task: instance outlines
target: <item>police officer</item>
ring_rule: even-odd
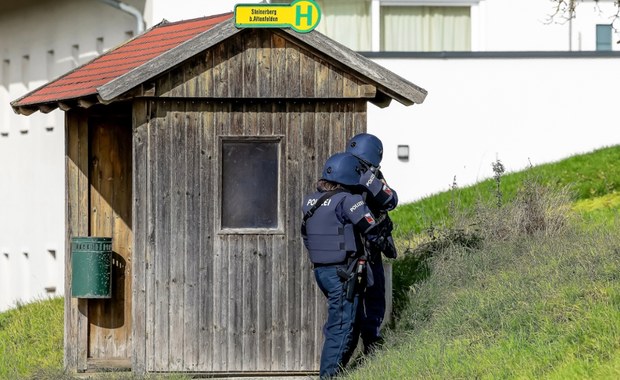
[[[379,239],[379,243],[367,242],[368,262],[373,274],[374,282],[373,286],[368,286],[362,300],[362,305],[359,316],[361,333],[365,354],[369,354],[379,345],[383,342],[380,330],[384,317],[386,307],[385,294],[385,278],[381,252],[390,258],[396,258],[397,254],[391,234],[392,230],[392,223],[387,212],[395,208],[398,202],[397,193],[388,186],[379,168],[383,152],[382,142],[376,136],[366,133],[361,133],[350,139],[347,144],[346,151],[357,157],[362,168],[362,173],[359,179],[359,188],[363,198],[376,218],[383,226]]]
[[[356,275],[356,268],[361,268],[364,251],[362,240],[378,241],[377,229],[381,227],[376,221],[360,194],[351,194],[351,187],[358,185],[362,169],[358,159],[345,152],[332,155],[325,163],[321,178],[317,184],[317,192],[307,195],[303,201],[304,222],[302,222],[302,237],[314,267],[315,280],[328,301],[328,317],[324,327],[325,342],[322,349],[320,367],[320,375],[322,379],[334,376],[346,365],[357,345],[359,334],[356,322],[356,315],[359,303],[359,294],[363,292],[364,284],[359,283],[365,279]],[[353,283],[358,288],[350,287]]]

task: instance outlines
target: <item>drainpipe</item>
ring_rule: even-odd
[[[118,9],[127,13],[135,17],[137,25],[136,28],[136,35],[141,34],[144,30],[144,19],[141,12],[136,8],[130,5],[121,2],[116,0],[98,0],[101,2]]]
[[[572,26],[573,12],[571,9],[569,12],[569,16],[568,35],[569,49],[567,50],[571,51],[573,50],[572,45]]]

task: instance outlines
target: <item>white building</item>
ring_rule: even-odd
[[[23,117],[12,112],[9,102],[54,78],[90,60],[105,50],[115,46],[134,36],[136,23],[134,17],[97,1],[79,1],[25,0],[19,1],[1,0],[0,5],[0,280],[0,311],[12,306],[18,301],[25,302],[34,298],[63,294],[65,237],[64,214],[64,114],[60,111]],[[132,1],[136,6],[141,1]]]
[[[324,15],[318,30],[369,56],[382,65],[430,91],[427,100],[421,106],[405,107],[395,104],[383,110],[369,104],[369,131],[382,138],[385,148],[383,167],[390,184],[398,190],[402,201],[410,201],[448,188],[454,177],[461,186],[492,175],[489,164],[497,158],[513,170],[620,142],[620,131],[613,126],[618,114],[614,100],[620,87],[618,34],[611,27],[614,1],[582,2],[577,11],[577,18],[561,23],[561,17],[548,24],[553,2],[536,0],[319,0]],[[232,11],[236,1],[172,0],[20,0],[0,0],[0,310],[40,297],[63,293],[65,240],[64,213],[64,124],[62,111],[25,117],[14,114],[9,102],[134,36],[143,25],[148,28],[164,19],[173,21]],[[410,149],[408,158],[397,158],[397,147]],[[244,0],[238,3],[261,2]]]

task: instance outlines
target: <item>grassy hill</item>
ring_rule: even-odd
[[[502,175],[466,188],[458,188],[400,207],[392,214],[402,255],[394,263],[395,321],[387,332],[387,345],[369,360],[362,359],[348,375],[350,379],[479,378],[620,379],[620,164],[620,145],[573,157],[556,163],[534,167],[522,172]],[[54,299],[22,306],[0,315],[0,379],[27,377],[42,379],[71,378],[62,374],[62,299]],[[117,373],[113,378],[127,378]]]
[[[387,347],[349,373],[350,379],[393,378],[435,378],[620,379],[620,193],[618,189],[620,182],[620,147],[612,147],[517,173],[500,176],[502,207],[497,206],[498,193],[495,180],[490,180],[465,189],[458,189],[400,207],[392,217],[399,226],[400,242],[407,251],[394,264],[395,305],[398,316],[388,335]]]
[[[546,186],[557,189],[570,187],[574,201],[597,198],[620,192],[620,147],[612,146],[586,154],[574,156],[561,161],[532,167],[524,171],[501,175],[500,184],[503,201],[508,202],[514,199],[518,189],[525,180],[533,178]],[[496,200],[497,181],[492,178],[474,185],[463,188],[458,188],[430,196],[413,203],[401,205],[391,213],[392,218],[398,226],[398,233],[423,232],[431,223],[438,224],[445,223],[451,221],[450,205],[458,204],[461,208],[473,208],[478,201],[492,201]],[[491,173],[491,162],[488,169]]]
[[[539,234],[486,243],[479,249],[469,249],[457,244],[438,251],[428,260],[429,274],[424,280],[410,285],[408,301],[389,336],[387,348],[351,375],[351,379],[394,378],[445,378],[620,379],[620,243],[620,225],[616,221],[612,227],[581,229],[569,226],[554,235]]]

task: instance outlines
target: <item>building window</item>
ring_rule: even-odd
[[[317,27],[318,31],[356,51],[471,51],[471,7],[478,4],[478,0],[455,0],[451,1],[439,0],[315,0],[321,9],[321,21]],[[290,3],[290,0],[272,0],[271,3]]]
[[[470,7],[442,6],[381,6],[381,51],[471,51]]]
[[[277,229],[279,225],[279,181],[280,141],[272,139],[259,139],[255,138],[244,140],[236,138],[222,139],[221,148],[222,157],[221,186],[221,229]]]
[[[598,24],[596,27],[596,51],[612,51],[612,25]]]
[[[29,87],[30,79],[30,57],[31,56],[27,55],[22,56],[21,76],[22,82],[27,89]]]
[[[46,79],[49,80],[55,78],[54,72],[55,66],[55,54],[54,50],[48,50],[46,56]]]
[[[2,61],[2,84],[5,88],[8,91],[10,83],[11,83],[10,78],[10,60],[6,59]]]
[[[72,45],[71,49],[72,63],[74,68],[79,66],[80,64],[80,58],[79,45],[75,44],[76,45]]]
[[[409,154],[410,148],[409,150],[409,145],[398,145],[397,148],[397,156],[399,160],[404,161],[408,161],[410,152]]]
[[[371,50],[371,0],[316,0],[321,10],[322,18],[317,28],[318,31],[341,43],[353,50],[360,51],[367,51]]]
[[[104,39],[103,37],[100,37],[96,38],[96,50],[98,55],[100,55],[104,53]]]

